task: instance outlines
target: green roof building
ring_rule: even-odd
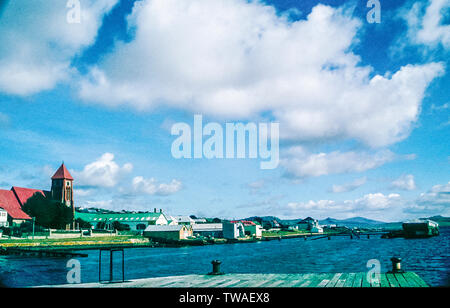
[[[136,230],[140,231],[145,229],[148,225],[168,225],[168,221],[165,215],[161,212],[133,213],[95,213],[79,212],[75,212],[75,219],[79,219],[78,218],[90,223],[95,228],[99,228],[101,225],[108,229],[112,229],[112,225],[114,222],[118,222],[124,225],[128,225],[130,228],[130,230]]]

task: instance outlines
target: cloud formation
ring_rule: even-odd
[[[372,147],[382,147],[404,139],[417,119],[426,89],[432,80],[444,72],[442,63],[430,63],[422,65],[405,65],[396,72],[373,76],[372,67],[361,65],[359,56],[352,52],[352,44],[356,44],[356,35],[362,23],[345,10],[318,4],[305,19],[292,22],[284,15],[277,15],[275,9],[258,1],[232,0],[150,0],[137,3],[128,19],[129,30],[136,35],[132,41],[117,43],[113,52],[105,57],[102,63],[92,68],[80,85],[79,94],[84,100],[113,106],[127,104],[139,109],[151,109],[161,104],[206,114],[224,117],[246,118],[269,112],[280,124],[281,137],[298,141],[324,139],[354,139]]]
[[[367,179],[366,177],[362,177],[355,180],[353,182],[340,185],[334,184],[332,187],[331,191],[334,193],[339,193],[352,191],[356,189],[365,184]]]
[[[120,167],[114,160],[114,154],[110,153],[105,153],[99,158],[95,161],[85,166],[81,172],[71,171],[73,175],[77,180],[77,185],[85,186],[104,187],[114,187],[124,175],[130,173],[134,167],[131,163],[127,163]]]
[[[345,214],[349,217],[362,214],[360,213],[368,213],[381,212],[387,209],[401,206],[401,199],[399,194],[390,194],[386,195],[382,193],[370,193],[372,194],[367,194],[360,198],[352,200],[339,201],[329,200],[319,200],[317,201],[311,200],[307,202],[291,202],[287,204],[285,214],[292,216],[305,216],[306,214],[310,215],[320,215],[322,216],[328,212],[331,213]]]
[[[0,35],[2,42],[0,46],[0,92],[16,95],[29,95],[53,88],[58,82],[69,79],[73,69],[70,65],[71,59],[84,48],[90,45],[94,42],[103,17],[116,4],[118,0],[87,0],[81,1],[81,18],[80,23],[68,23],[66,16],[69,11],[66,7],[67,1],[53,0],[16,0],[8,1],[3,9],[0,25]]]
[[[414,180],[414,176],[410,174],[406,175],[403,175],[398,178],[399,179],[394,180],[391,184],[392,187],[398,189],[411,191],[416,189],[416,185]]]
[[[408,37],[413,43],[427,45],[431,47],[435,47],[440,44],[446,49],[450,49],[450,25],[442,22],[445,17],[444,13],[449,12],[450,4],[449,0],[430,0],[426,3],[422,2],[415,2],[405,18],[408,25]]]
[[[363,152],[357,152],[353,151],[345,152],[336,151],[328,153],[322,153],[312,154],[308,152],[301,147],[296,146],[289,149],[286,154],[286,157],[281,160],[280,164],[284,166],[288,175],[300,178],[309,177],[316,177],[325,175],[346,173],[355,172],[361,172],[378,167],[394,159],[395,155],[391,151],[387,150],[379,151],[375,153]]]
[[[153,195],[160,195],[164,196],[173,194],[179,191],[182,187],[182,183],[174,178],[170,183],[158,183],[155,178],[146,179],[142,176],[138,176],[133,178],[133,182],[132,183],[134,191],[146,194]]]
[[[450,216],[450,181],[446,184],[439,184],[432,187],[428,192],[420,194],[416,201],[405,209],[405,212],[417,214],[428,215],[435,215],[437,214],[446,216]]]

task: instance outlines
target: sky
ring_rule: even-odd
[[[281,218],[330,217],[341,219],[358,216],[385,221],[396,221],[435,215],[450,216],[450,2],[445,0],[407,1],[272,0],[78,0],[0,1],[0,189],[9,189],[13,186],[50,189],[50,178],[63,161],[74,178],[76,206],[146,211],[160,208],[172,215],[192,215],[235,219],[256,215],[273,215]],[[213,122],[225,127],[226,123],[279,123],[279,165],[273,169],[260,169],[261,158],[175,158],[170,149],[177,136],[170,134],[173,124],[183,122],[193,127],[194,115],[202,115],[204,125]]]

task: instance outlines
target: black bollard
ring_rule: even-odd
[[[392,269],[391,273],[401,273],[405,272],[401,269],[401,258],[393,257],[390,259],[392,263]]]
[[[211,263],[213,267],[212,270],[212,272],[207,275],[220,275],[225,274],[220,271],[220,267],[221,261],[219,260],[213,260]]]

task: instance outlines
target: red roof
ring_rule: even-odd
[[[73,180],[73,178],[63,163],[52,177],[51,179],[64,179]]]
[[[256,225],[253,221],[239,220],[237,221],[231,221],[231,223],[242,223],[244,225],[248,225],[246,226],[251,225]]]
[[[7,190],[1,190],[0,188],[0,207],[7,211],[8,215],[12,217],[14,219],[24,219],[28,220],[31,219],[26,213],[22,211],[21,207],[13,191]]]
[[[30,198],[36,193],[39,193],[43,195],[44,197],[46,194],[46,192],[42,190],[26,188],[16,187],[12,187],[12,191],[18,199],[20,206],[23,206],[27,201]]]

